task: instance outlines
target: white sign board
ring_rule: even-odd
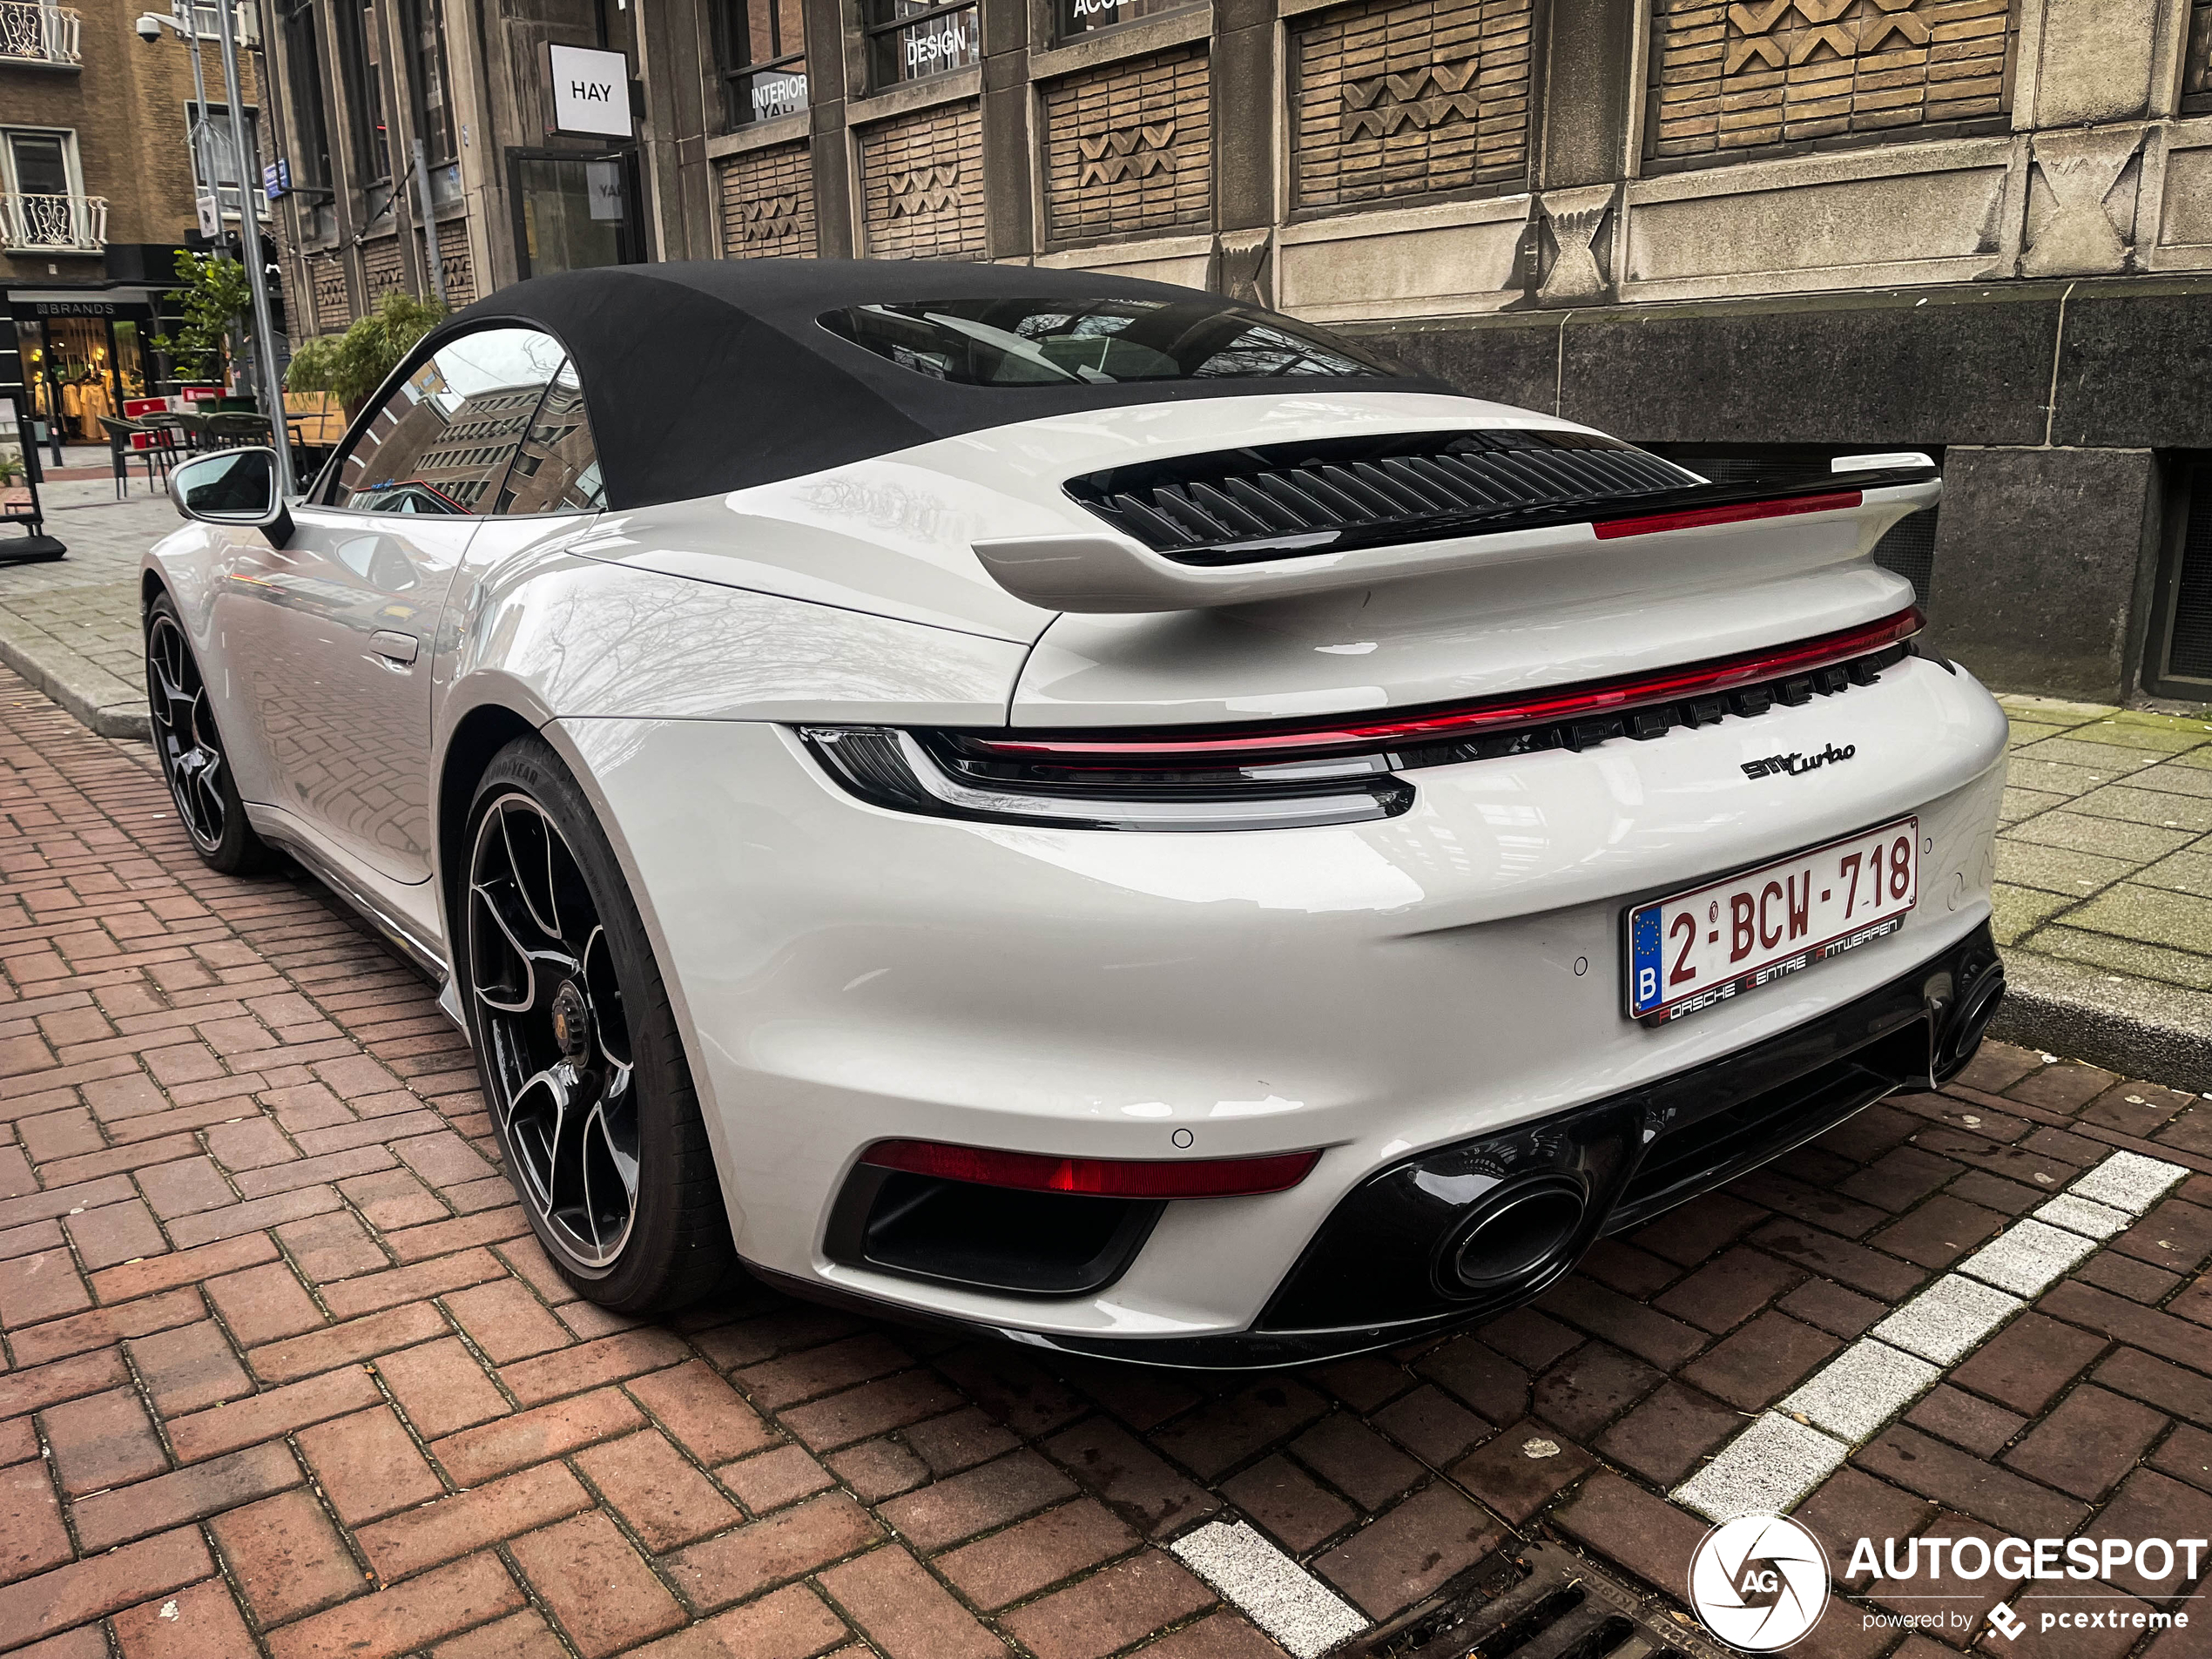
[[[212,239],[221,234],[221,221],[219,199],[215,192],[202,190],[196,193],[196,208],[198,228],[203,236]]]
[[[549,45],[553,96],[553,131],[562,134],[628,138],[633,132],[629,94],[627,61],[623,53],[552,44]]]

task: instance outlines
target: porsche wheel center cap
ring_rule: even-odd
[[[570,1062],[579,1063],[588,1055],[590,1017],[587,1001],[574,981],[564,981],[556,994],[551,1008],[553,1039]]]

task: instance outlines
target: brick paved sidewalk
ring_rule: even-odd
[[[629,1326],[574,1298],[546,1266],[501,1175],[466,1051],[424,985],[306,880],[235,882],[205,873],[179,833],[141,745],[103,741],[0,674],[0,1649],[53,1659],[380,1659],[608,1655],[1082,1659],[1256,1659],[1281,1651],[1162,1548],[1211,1517],[1248,1519],[1372,1621],[1386,1621],[1521,1541],[1558,1537],[1673,1596],[1705,1523],[1663,1495],[1727,1440],[1920,1286],[2117,1147],[2212,1172],[2212,1103],[1993,1044],[1960,1088],[1889,1102],[1758,1175],[1602,1248],[1540,1305],[1458,1337],[1299,1372],[1204,1378],[1075,1363],[877,1324],[738,1289],[671,1323]],[[1824,1536],[2100,1530],[2212,1535],[2212,1176],[2196,1172],[1860,1448],[1798,1511]],[[1836,1607],[1799,1654],[1928,1658],[1946,1649],[1860,1629],[1874,1598]],[[2123,1645],[2006,1646],[2004,1652],[2119,1656]],[[1951,1586],[1986,1607],[2011,1586]]]

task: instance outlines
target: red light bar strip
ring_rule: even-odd
[[[1015,739],[964,738],[968,752],[1008,759],[1103,764],[1155,763],[1181,759],[1212,762],[1441,740],[1512,726],[1546,724],[1702,696],[1849,660],[1908,638],[1925,624],[1918,609],[1908,609],[1877,622],[1797,644],[1661,673],[1638,676],[1528,698],[1507,698],[1422,716],[1357,725],[1319,725],[1184,739],[1120,741],[1069,738]]]
[[[1299,1184],[1319,1160],[1318,1150],[1245,1158],[1154,1161],[1071,1158],[906,1140],[888,1140],[873,1143],[859,1160],[870,1166],[1004,1188],[1125,1198],[1161,1199],[1252,1196],[1285,1190]]]
[[[1595,523],[1591,528],[1600,540],[1857,508],[1862,503],[1862,491],[1844,490],[1774,501],[1749,502],[1631,516]]]

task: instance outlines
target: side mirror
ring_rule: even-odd
[[[273,546],[285,547],[293,534],[293,524],[279,486],[275,451],[264,446],[217,451],[192,458],[177,466],[169,475],[168,490],[173,504],[183,516],[216,524],[261,529]]]

